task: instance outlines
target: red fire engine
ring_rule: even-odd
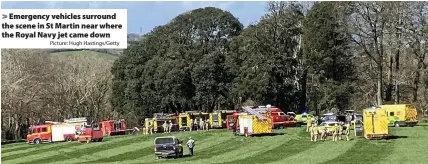
[[[239,123],[238,118],[240,115],[246,115],[249,113],[245,113],[235,112],[231,115],[227,115],[226,117],[227,119],[226,121],[227,125],[227,129],[230,130],[232,130],[231,124],[235,121],[237,125],[235,125],[239,127]]]
[[[266,112],[269,111],[271,112],[271,116],[272,124],[273,128],[277,128],[292,127],[297,125],[297,123],[292,116],[287,115],[280,109],[274,106],[268,105],[264,106],[259,106],[258,108],[252,109],[256,111],[257,111],[265,116],[266,116]]]
[[[27,143],[34,144],[40,144],[44,142],[51,142],[66,141],[70,142],[76,139],[76,126],[68,123],[52,122],[47,121],[45,125],[39,125],[31,126],[29,129],[27,137]]]
[[[118,121],[116,120],[110,120],[102,121],[100,122],[102,126],[101,130],[104,136],[105,135],[121,135],[125,134],[127,130],[126,127],[126,122],[122,119]]]
[[[76,137],[77,140],[81,142],[87,142],[87,143],[91,141],[99,142],[103,140],[103,132],[101,131],[102,127],[102,124],[100,123],[89,126],[87,126],[84,130],[84,132],[80,135]]]
[[[263,115],[264,116],[266,116],[266,112],[269,111],[271,112],[272,128],[277,128],[292,127],[297,125],[297,123],[292,116],[287,115],[280,109],[274,106],[268,105],[264,106],[253,106],[251,107],[252,111],[257,112]],[[237,120],[240,114],[241,115],[244,113],[235,113],[232,115],[227,117],[227,127],[230,131],[231,129],[230,122],[231,124],[233,120]],[[240,124],[236,125],[239,126],[239,125]]]

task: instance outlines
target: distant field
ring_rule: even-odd
[[[151,163],[155,162],[181,164],[192,163],[196,164],[215,163],[259,163],[280,164],[291,163],[296,164],[305,163],[336,164],[354,163],[395,163],[400,164],[405,163],[412,164],[428,162],[427,150],[428,146],[428,126],[390,128],[391,133],[400,138],[388,140],[369,141],[362,138],[352,138],[352,141],[343,141],[335,142],[329,141],[313,143],[303,128],[293,128],[277,131],[279,133],[286,133],[282,135],[246,138],[239,136],[232,136],[231,132],[223,130],[218,130],[194,132],[171,133],[185,141],[190,135],[196,140],[195,156],[176,159],[164,159],[156,160],[153,155],[153,138],[162,134],[158,134],[153,136],[135,135],[121,136],[105,138],[105,142],[97,143],[59,143],[36,145],[28,145],[23,143],[6,145],[2,146],[2,160],[5,164],[26,163],[36,164],[53,163],[57,164],[78,163],[106,163],[110,164],[117,163]],[[184,154],[188,153],[186,148]]]

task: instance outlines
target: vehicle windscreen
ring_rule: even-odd
[[[212,117],[214,121],[218,121],[218,114],[216,113],[214,113],[213,112]]]
[[[33,134],[34,132],[32,128],[29,128],[27,134]]]
[[[155,144],[173,144],[174,142],[174,138],[158,138],[155,140]]]
[[[336,120],[336,116],[332,115],[328,115],[326,116],[325,117],[325,121],[332,121]]]

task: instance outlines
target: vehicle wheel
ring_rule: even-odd
[[[34,144],[41,144],[41,140],[40,139],[36,139],[32,142],[34,142]]]
[[[399,127],[401,126],[397,123],[399,122],[395,122],[395,127]]]
[[[72,141],[72,137],[71,136],[67,136],[66,139],[67,142],[71,142]]]
[[[248,133],[246,132],[244,133],[245,137],[248,137]]]
[[[284,127],[285,126],[281,125],[280,124],[279,129],[284,129]]]
[[[98,138],[98,142],[102,142],[103,140],[103,138],[100,138],[99,140]]]

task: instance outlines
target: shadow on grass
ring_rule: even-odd
[[[400,136],[392,135],[394,136],[389,136],[387,139],[387,140],[391,140],[403,138],[409,138],[406,136]]]
[[[189,154],[184,154],[186,155],[181,156],[178,158],[170,157],[172,156],[167,157],[163,157],[158,159],[159,160],[163,160],[161,159],[166,160],[173,160],[186,158],[193,157]]]
[[[251,135],[256,137],[271,136],[276,136],[283,135],[287,134],[282,132],[280,133],[274,133],[260,134]]]

